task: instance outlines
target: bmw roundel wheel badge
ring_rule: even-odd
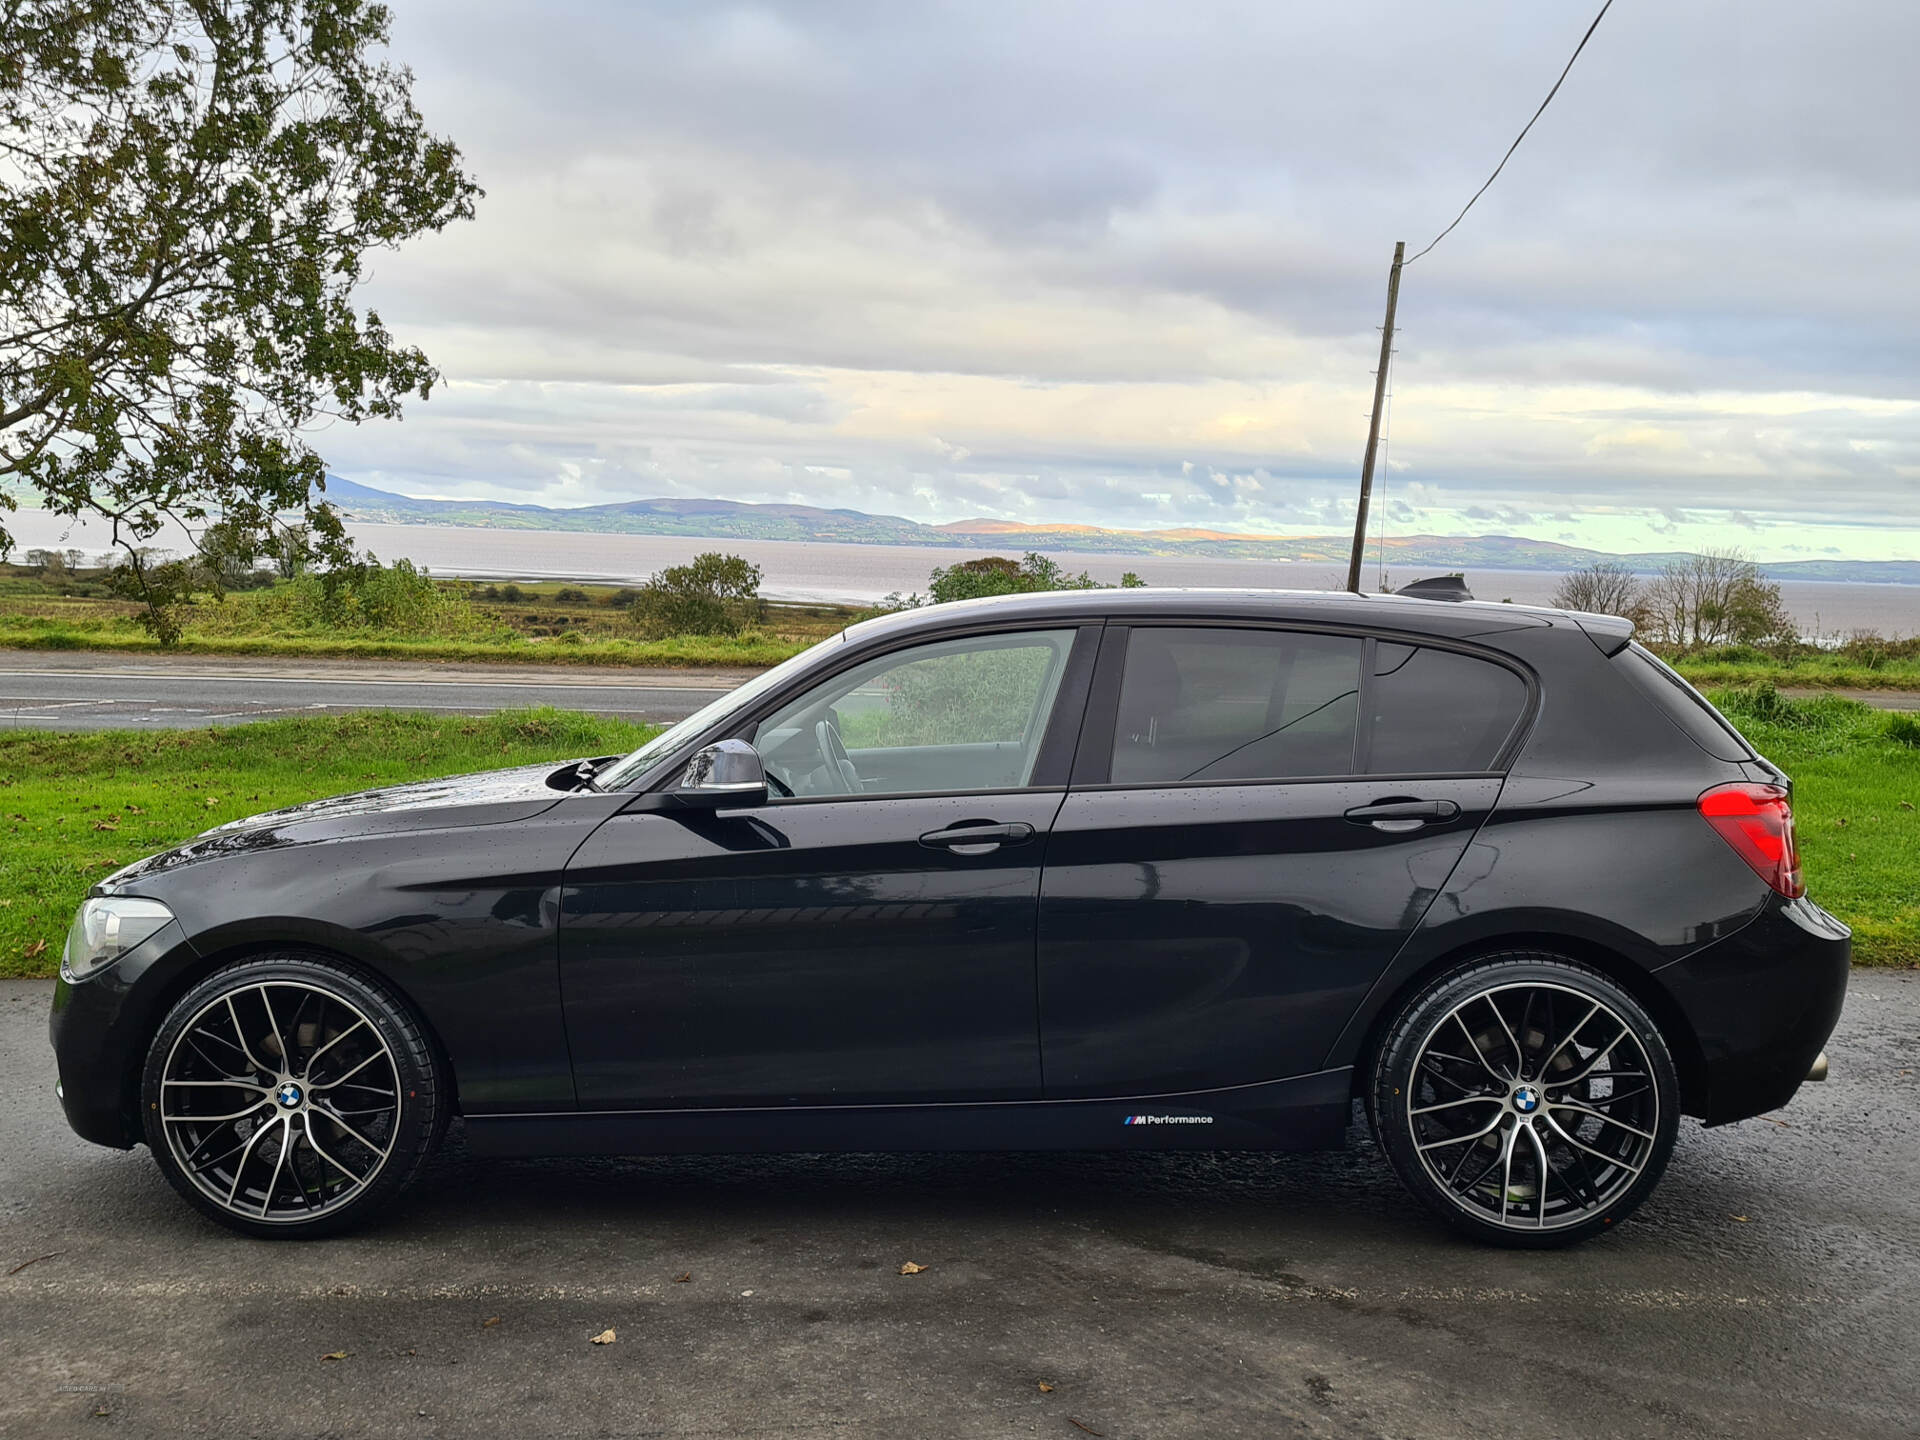
[[[276,1098],[281,1106],[287,1109],[292,1109],[298,1107],[303,1097],[302,1088],[296,1083],[290,1080],[281,1084],[276,1093]]]
[[[1512,1102],[1515,1110],[1522,1115],[1528,1115],[1533,1113],[1539,1108],[1540,1098],[1538,1091],[1530,1085],[1523,1085],[1514,1091]]]

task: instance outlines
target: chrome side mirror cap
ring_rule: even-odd
[[[726,739],[704,747],[692,756],[679,783],[672,792],[682,803],[711,807],[762,804],[770,797],[762,758],[751,744],[742,739]]]

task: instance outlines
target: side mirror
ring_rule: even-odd
[[[731,805],[753,805],[766,803],[770,795],[761,757],[749,742],[738,739],[727,739],[702,748],[689,761],[680,782],[671,793],[681,804],[709,808]]]

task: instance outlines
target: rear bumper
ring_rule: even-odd
[[[1705,1095],[1690,1096],[1688,1110],[1701,1114],[1707,1125],[1725,1124],[1785,1106],[1808,1077],[1838,1021],[1845,996],[1851,960],[1851,930],[1808,899],[1771,901],[1753,922],[1715,944],[1657,972],[1693,1030],[1704,1064]]]

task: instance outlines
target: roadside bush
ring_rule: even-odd
[[[1036,552],[1028,552],[1018,561],[1002,556],[981,557],[931,571],[929,583],[931,604],[1006,594],[1113,588],[1092,579],[1086,570],[1075,576],[1051,559]],[[920,601],[918,595],[904,599],[896,593],[882,603],[881,611],[909,608]],[[1122,575],[1118,588],[1141,588],[1147,583],[1132,571]]]
[[[570,604],[591,604],[590,596],[585,591],[575,587],[561,587],[555,593],[554,599],[557,603]]]
[[[759,596],[762,569],[738,556],[710,552],[697,555],[691,563],[658,571],[639,591],[631,607],[636,626],[649,639],[681,635],[735,636],[748,624],[763,619],[765,607]]]

